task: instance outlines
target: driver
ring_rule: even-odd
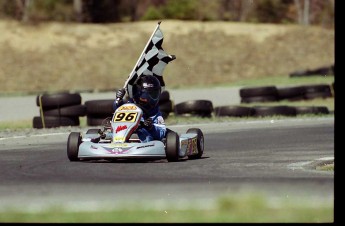
[[[145,75],[140,77],[136,84],[134,85],[133,90],[133,98],[128,99],[128,103],[134,103],[138,105],[143,111],[143,116],[141,120],[141,124],[136,131],[141,142],[148,142],[154,140],[161,140],[165,137],[166,129],[165,123],[162,115],[159,109],[159,100],[161,92],[161,85],[159,81],[155,76],[149,75]],[[119,89],[116,94],[116,100],[114,101],[113,108],[115,110],[124,103],[123,98],[126,92],[125,88]]]

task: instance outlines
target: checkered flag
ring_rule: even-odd
[[[162,87],[162,92],[165,87],[165,83],[162,76],[164,68],[168,63],[177,58],[173,55],[169,55],[165,53],[162,47],[163,39],[163,34],[159,26],[161,22],[159,22],[156,28],[148,42],[145,48],[129,77],[128,78],[124,87],[125,88],[127,87],[129,97],[133,97],[132,89],[138,80],[142,75],[152,75],[156,77],[160,82]]]

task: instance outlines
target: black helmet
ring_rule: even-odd
[[[154,76],[150,75],[147,75],[140,77],[136,84],[133,88],[133,98],[136,104],[137,104],[145,111],[149,111],[153,108],[157,106],[161,92],[161,86],[159,80]]]

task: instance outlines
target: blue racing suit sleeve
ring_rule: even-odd
[[[153,120],[153,127],[149,130],[145,128],[139,128],[137,131],[139,138],[142,142],[148,142],[154,140],[161,140],[165,137],[166,131],[166,127],[163,116],[162,116],[161,112],[157,110],[155,114],[149,117]],[[140,120],[144,121],[144,117]]]

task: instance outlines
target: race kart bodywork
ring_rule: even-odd
[[[204,150],[204,137],[202,131],[197,128],[189,128],[186,133],[179,135],[173,131],[167,128],[166,135],[162,140],[158,140],[142,143],[138,138],[135,132],[140,125],[143,113],[142,109],[133,103],[128,103],[119,107],[114,113],[112,118],[108,118],[102,129],[90,129],[84,134],[77,132],[71,132],[68,138],[67,145],[67,155],[70,161],[75,161],[97,159],[124,159],[137,158],[166,159],[169,161],[175,161],[187,157],[190,159],[201,158]]]

